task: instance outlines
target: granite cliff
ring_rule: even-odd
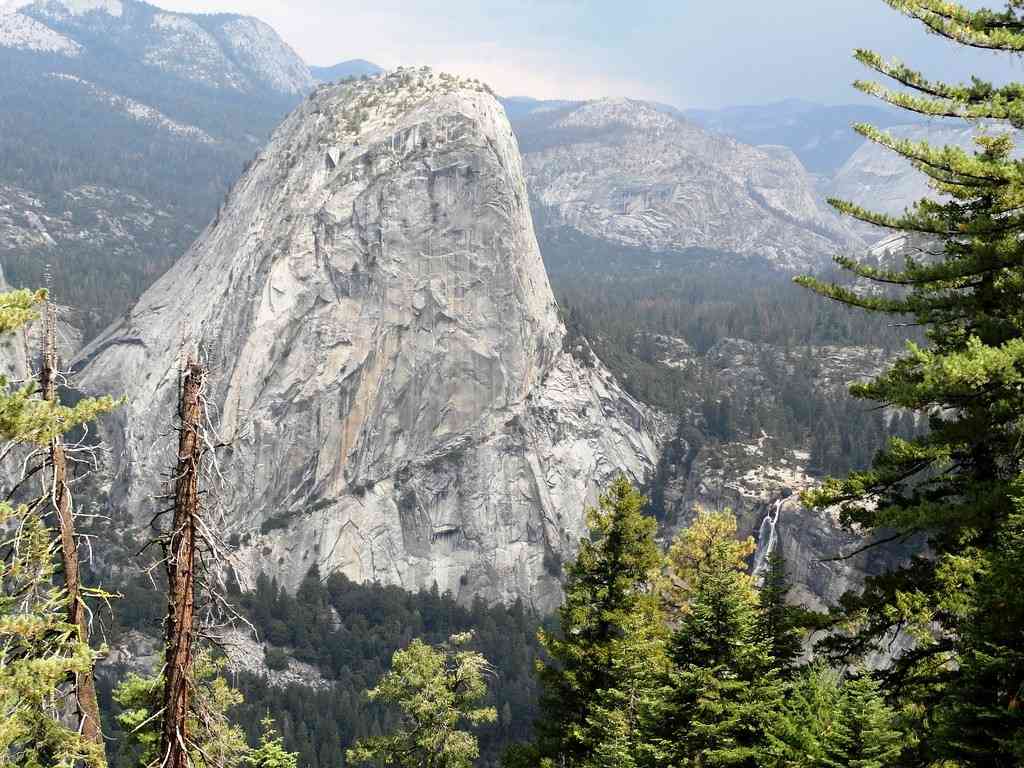
[[[522,596],[543,610],[558,602],[560,566],[584,531],[583,509],[603,483],[622,470],[641,483],[657,461],[661,419],[622,392],[602,366],[583,367],[563,349],[564,332],[537,247],[516,139],[498,102],[481,84],[423,70],[402,70],[364,82],[319,88],[279,127],[193,248],[141,298],[134,308],[83,351],[78,362],[82,389],[127,394],[129,405],[103,428],[112,453],[109,493],[112,504],[147,522],[174,449],[166,435],[173,415],[181,356],[187,350],[206,356],[212,369],[210,415],[219,440],[227,444],[218,462],[226,483],[218,496],[227,534],[236,533],[243,581],[264,569],[294,586],[314,563],[354,578],[483,595],[492,601]]]

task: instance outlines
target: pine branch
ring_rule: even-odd
[[[1000,13],[987,10],[972,11],[961,5],[947,0],[883,0],[895,10],[920,21],[933,33],[969,47],[1014,52],[1024,51],[1024,22],[1012,8]]]

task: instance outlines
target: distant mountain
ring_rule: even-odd
[[[560,100],[540,100],[527,97],[500,97],[499,100],[511,121],[526,119],[532,115],[541,115],[566,108],[579,106],[584,103],[580,101]]]
[[[198,84],[246,93],[264,90],[289,95],[305,93],[314,83],[308,67],[271,27],[254,18],[233,14],[198,15],[168,12],[136,0],[39,0],[9,4],[0,13],[0,47],[14,50],[57,53],[71,59],[104,58],[107,64],[140,64]]]
[[[195,15],[168,12],[136,0],[40,0],[6,6],[0,14],[0,218],[0,259],[12,284],[40,285],[48,265],[57,298],[82,310],[76,320],[89,336],[101,329],[186,250],[213,216],[229,187],[280,120],[315,83],[300,57],[269,27],[256,19],[231,14]]]
[[[910,205],[925,197],[934,197],[926,176],[914,168],[903,156],[872,142],[864,142],[838,171],[826,188],[827,195],[855,203],[874,211],[891,214],[900,214]],[[956,146],[970,151],[973,147],[974,128],[937,123],[928,125],[898,126],[889,130],[896,136],[917,141],[926,140],[934,146]]]
[[[625,99],[611,99],[527,113],[514,122],[524,156],[528,184],[546,224],[539,232],[543,247],[548,228],[567,227],[606,241],[657,252],[679,251],[695,247],[755,257],[772,266],[788,270],[814,269],[824,264],[839,250],[864,246],[850,228],[820,202],[814,183],[794,154],[783,146],[757,148],[701,128],[664,105]]]
[[[317,83],[329,83],[353,77],[372,76],[384,73],[383,68],[371,62],[361,59],[353,59],[344,61],[329,67],[319,67],[311,66],[310,71],[313,78]]]
[[[729,107],[717,110],[686,110],[682,112],[688,119],[709,130],[727,135],[751,145],[781,145],[792,150],[811,173],[832,176],[865,141],[850,128],[853,123],[866,122],[881,128],[887,128],[908,122],[907,115],[888,108],[864,105],[828,106],[792,99],[770,104]]]

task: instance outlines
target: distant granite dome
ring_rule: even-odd
[[[585,532],[584,511],[603,484],[622,471],[641,483],[657,463],[660,419],[628,396],[599,364],[585,368],[563,349],[564,335],[533,231],[518,148],[502,107],[481,84],[425,70],[404,70],[369,80],[318,89],[287,119],[233,190],[220,214],[189,252],[144,295],[132,311],[82,353],[80,382],[85,390],[125,392],[130,404],[103,428],[112,451],[110,502],[146,522],[175,448],[165,436],[174,412],[182,348],[205,349],[214,370],[211,403],[219,438],[230,444],[219,465],[229,485],[222,502],[232,531],[240,535],[244,578],[265,570],[294,587],[313,564],[357,579],[440,589],[497,601],[520,597],[545,610],[558,604],[560,567]]]
[[[552,111],[552,123],[535,133],[523,156],[531,191],[550,212],[554,222],[609,241],[656,250],[677,250],[698,247],[760,257],[785,270],[806,270],[822,266],[839,250],[863,246],[854,232],[822,203],[815,191],[814,182],[793,153],[782,147],[752,147],[700,128],[666,106],[626,99],[608,99]]]

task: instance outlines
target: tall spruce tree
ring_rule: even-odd
[[[838,672],[819,662],[805,667],[789,685],[782,709],[769,725],[762,765],[783,768],[837,768],[831,758],[837,754],[837,742],[847,738],[839,721],[842,698],[841,676]]]
[[[977,577],[967,584],[962,598],[970,606],[957,645],[959,669],[955,683],[946,690],[942,706],[935,714],[939,742],[948,746],[946,750],[968,765],[981,765],[994,758],[1003,762],[993,765],[1024,765],[1024,636],[1024,598],[1024,480],[1019,480],[1014,488],[1011,513],[999,529],[994,547],[975,555],[981,563]]]
[[[869,266],[846,256],[837,261],[857,277],[886,289],[863,291],[802,277],[798,280],[826,297],[871,311],[910,317],[926,329],[926,345],[910,344],[902,358],[874,381],[851,388],[855,396],[925,415],[931,424],[927,435],[891,441],[869,470],[831,481],[805,499],[814,506],[840,505],[843,520],[872,532],[907,539],[918,533],[927,537],[931,555],[868,582],[862,595],[846,597],[840,617],[854,630],[831,641],[829,650],[840,655],[868,652],[901,628],[913,634],[917,646],[897,657],[888,680],[890,694],[911,695],[928,715],[921,722],[944,724],[925,741],[935,754],[968,765],[1021,765],[1020,740],[1007,737],[1024,729],[1024,665],[1017,649],[1024,646],[1020,591],[1001,592],[996,606],[986,594],[1003,562],[999,550],[1013,551],[1020,523],[1014,512],[1024,466],[1024,202],[1024,163],[1012,156],[1014,138],[1006,126],[1024,127],[1024,85],[997,86],[976,79],[964,84],[945,84],[870,51],[858,50],[855,57],[891,83],[857,82],[857,87],[899,108],[924,115],[974,121],[978,132],[975,152],[893,137],[864,124],[855,128],[866,137],[906,158],[929,177],[936,195],[895,216],[875,213],[848,202],[831,201],[842,213],[907,234],[918,251],[901,266]],[[929,31],[962,45],[1014,54],[1024,53],[1024,2],[1013,0],[1002,10],[971,10],[949,0],[884,0],[896,10],[921,21]],[[969,707],[960,694],[973,690]]]
[[[669,690],[662,710],[655,742],[666,758],[662,764],[675,767],[712,765],[750,767],[761,765],[767,743],[768,728],[781,705],[783,688],[767,644],[758,633],[758,596],[744,558],[753,552],[753,541],[736,541],[736,522],[731,513],[704,513],[681,535],[669,554],[669,603],[680,612],[670,642]]]
[[[907,737],[894,710],[886,704],[876,681],[866,675],[844,680],[839,672],[817,662],[801,670],[789,685],[784,705],[768,726],[767,747],[759,765],[783,768],[882,768],[902,764],[899,760],[907,743]]]
[[[907,743],[906,735],[902,732],[896,713],[885,701],[877,683],[870,675],[864,674],[845,681],[842,686],[835,729],[827,743],[827,753],[832,764],[849,768],[888,768],[896,764]]]
[[[259,745],[247,753],[244,762],[249,768],[298,768],[298,757],[297,753],[287,751],[284,746],[283,740],[276,729],[273,719],[268,716],[261,721],[262,730]]]
[[[621,476],[600,499],[598,508],[587,510],[591,536],[582,542],[576,561],[569,567],[559,633],[542,633],[541,641],[553,660],[539,672],[543,688],[536,754],[519,760],[549,759],[559,766],[641,765],[657,764],[657,755],[650,754],[645,733],[646,718],[653,709],[658,680],[665,666],[665,631],[658,599],[653,587],[662,559],[655,541],[656,522],[642,513],[645,499]],[[620,763],[628,755],[631,762]]]

